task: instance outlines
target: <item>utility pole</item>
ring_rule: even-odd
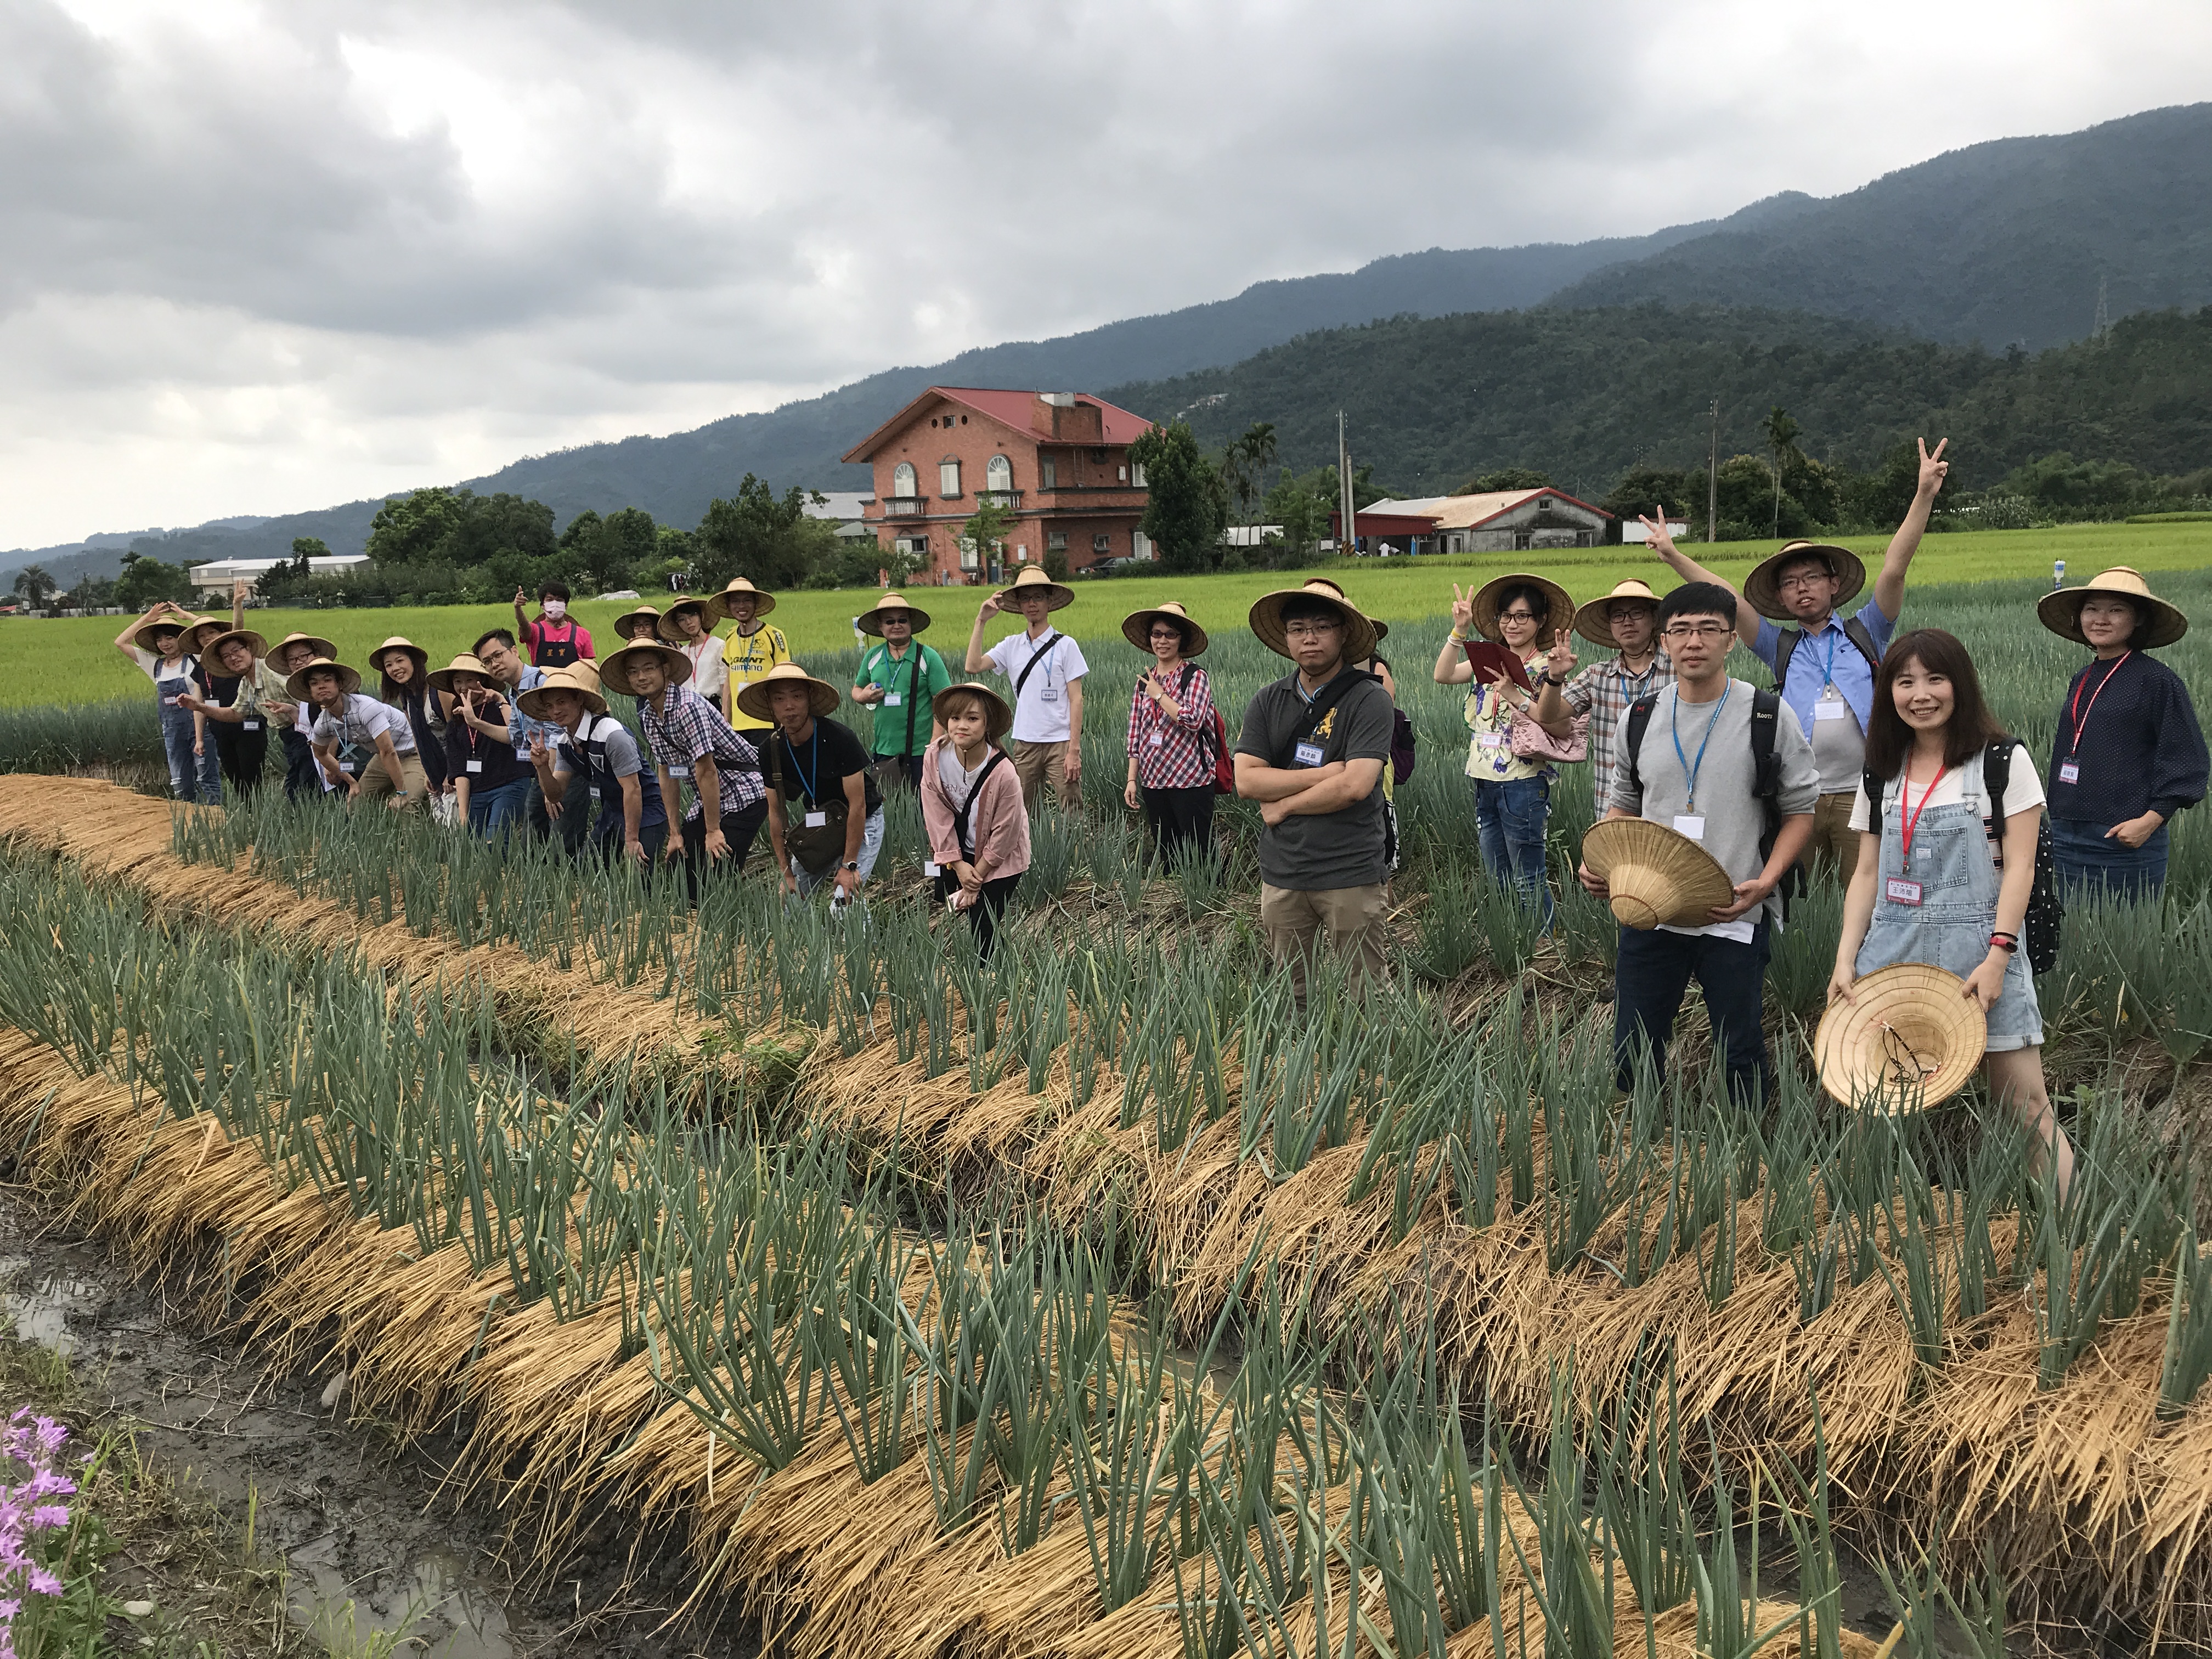
[[[1711,434],[1709,463],[1708,530],[1706,540],[1710,543],[1717,541],[1717,464],[1718,399],[1715,398],[1711,405]]]
[[[1345,412],[1339,410],[1339,453],[1340,534],[1339,539],[1340,556],[1352,550],[1355,544],[1354,527],[1355,510],[1351,473],[1349,466]]]

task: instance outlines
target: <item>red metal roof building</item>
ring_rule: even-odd
[[[952,585],[994,580],[974,548],[962,546],[962,529],[981,500],[995,501],[1014,520],[1004,554],[1007,566],[1043,562],[1048,550],[1062,550],[1076,569],[1109,556],[1150,557],[1150,548],[1136,528],[1147,503],[1141,472],[1129,461],[1128,447],[1152,422],[1088,394],[933,386],[847,453],[843,459],[872,465],[875,496],[864,518],[884,547],[921,558],[920,583]]]
[[[1609,519],[1604,511],[1553,487],[1471,495],[1376,501],[1356,511],[1354,530],[1364,550],[1423,554],[1537,550],[1550,547],[1594,546],[1603,541]],[[1338,531],[1340,514],[1332,514],[1332,532]]]

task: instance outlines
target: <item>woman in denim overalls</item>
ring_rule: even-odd
[[[2008,1103],[2037,1140],[2030,1164],[2039,1172],[2053,1163],[2061,1195],[2072,1178],[2072,1149],[2053,1120],[2039,1054],[2044,1035],[2033,978],[2018,942],[2033,882],[2043,791],[2024,746],[2012,746],[2001,870],[1988,831],[1996,810],[1984,783],[1984,761],[1990,743],[2008,740],[1986,710],[1972,663],[1958,639],[1942,630],[1920,629],[1899,636],[1886,653],[1876,686],[1867,740],[1867,770],[1881,783],[1879,823],[1862,786],[1850,823],[1861,834],[1859,859],[1848,889],[1830,999],[1850,1001],[1856,978],[1903,961],[1931,964],[1959,975],[1987,1018],[1984,1073],[1993,1097]]]
[[[183,648],[187,632],[203,620],[167,601],[161,601],[122,630],[113,642],[116,648],[153,681],[157,695],[161,732],[173,795],[179,800],[221,804],[220,775],[212,740],[203,736],[202,718],[179,699],[196,692],[197,659]]]

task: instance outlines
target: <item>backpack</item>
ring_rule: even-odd
[[[1403,709],[1395,709],[1390,763],[1392,767],[1394,784],[1404,784],[1413,772],[1416,760],[1416,744],[1414,727]]]
[[[1771,855],[1784,817],[1779,804],[1780,767],[1776,750],[1781,694],[1774,690],[1755,690],[1749,732],[1750,749],[1753,762],[1753,795],[1762,803],[1764,822],[1758,846],[1762,862]],[[1624,748],[1630,781],[1640,794],[1642,787],[1638,763],[1641,743],[1661,692],[1655,690],[1638,698],[1628,713]],[[1781,915],[1786,922],[1790,901],[1803,889],[1806,878],[1802,860],[1784,873],[1774,890],[1781,902]]]
[[[2033,886],[2022,923],[2021,945],[2033,974],[2047,973],[2057,964],[2065,909],[2057,895],[2047,817],[2039,813]],[[2019,741],[2008,737],[1994,740],[1984,751],[1983,769],[1984,789],[1991,811],[1984,817],[1994,865],[2002,876],[2006,817],[2002,802],[2008,782],[2010,760]],[[1869,769],[1862,776],[1873,823],[1879,824],[1884,820],[1883,784]]]
[[[1881,665],[1881,654],[1869,630],[1855,614],[1840,621],[1841,632],[1878,675]],[[1784,690],[1792,657],[1806,635],[1801,629],[1779,629],[1774,672],[1774,690]]]

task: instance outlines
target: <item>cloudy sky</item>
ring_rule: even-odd
[[[1390,252],[1626,234],[1722,213],[1785,187],[1831,195],[1947,149],[1991,137],[2059,131],[2206,94],[2212,85],[2212,9],[2197,1],[1863,0],[1850,7],[1795,8],[1761,0],[1432,0],[915,3],[304,0],[0,0],[0,549],[238,514],[288,512],[485,471],[521,454],[769,407],[882,368],[1224,296],[1257,279],[1348,268]]]

